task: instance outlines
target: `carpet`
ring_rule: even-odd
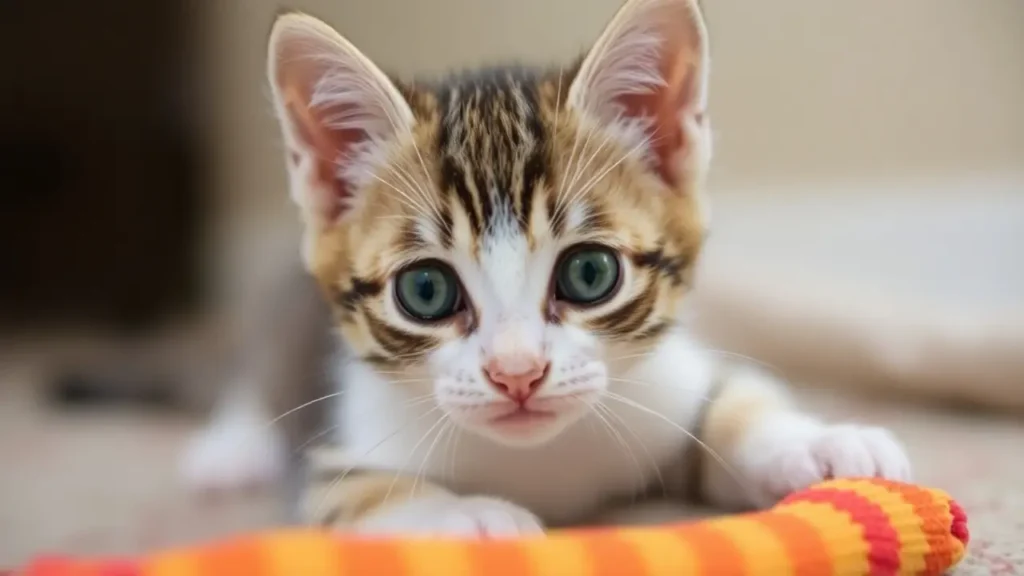
[[[184,442],[201,422],[174,414],[107,408],[59,412],[47,409],[38,396],[35,376],[28,367],[0,366],[0,561],[0,566],[15,566],[36,553],[127,554],[168,546],[191,543],[233,532],[271,526],[284,511],[276,499],[267,496],[245,495],[219,501],[203,501],[187,496],[177,482],[176,460]],[[801,392],[806,405],[827,417],[887,425],[907,444],[919,481],[945,489],[959,499],[968,514],[972,536],[968,557],[955,572],[956,576],[1024,575],[1024,422],[982,414],[956,412],[913,404],[852,398],[823,390]]]

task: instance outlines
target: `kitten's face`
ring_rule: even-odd
[[[531,445],[547,441],[591,409],[609,387],[609,364],[653,345],[674,323],[705,233],[698,191],[706,158],[707,126],[700,121],[687,126],[685,117],[662,126],[660,103],[620,99],[614,116],[605,116],[584,90],[600,80],[585,62],[570,73],[535,74],[506,70],[457,79],[437,88],[396,87],[388,105],[408,106],[385,116],[407,113],[404,133],[381,140],[376,135],[361,139],[324,167],[297,144],[317,138],[304,134],[291,143],[292,190],[302,204],[322,201],[325,188],[335,202],[307,229],[306,260],[335,305],[339,326],[357,355],[376,364],[399,386],[429,385],[438,405],[458,424],[508,445]],[[346,89],[321,82],[311,89],[310,103]],[[337,134],[351,128],[320,120]],[[690,3],[660,0],[671,8]],[[643,113],[630,118],[631,105]]]

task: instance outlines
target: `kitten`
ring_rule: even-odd
[[[310,522],[365,532],[490,536],[528,534],[586,518],[612,498],[655,493],[681,497],[695,491],[712,503],[732,507],[768,506],[793,491],[832,476],[909,477],[909,462],[887,430],[823,423],[793,408],[783,386],[751,368],[723,366],[689,337],[679,319],[708,225],[701,191],[712,148],[706,110],[709,66],[707,34],[697,0],[627,0],[583,60],[562,70],[497,69],[455,77],[436,85],[392,80],[331,27],[307,15],[286,14],[276,21],[269,42],[269,76],[285,142],[291,194],[305,223],[302,258],[329,301],[350,357],[335,366],[346,391],[332,410],[341,454],[319,463],[330,472],[312,480],[306,506]]]

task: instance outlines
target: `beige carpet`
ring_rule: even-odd
[[[103,553],[130,553],[271,524],[281,511],[270,499],[253,497],[227,502],[200,502],[186,497],[176,483],[175,461],[184,440],[197,423],[179,417],[112,411],[60,415],[41,409],[34,395],[34,376],[26,367],[0,366],[0,566],[14,566],[38,552]],[[807,403],[824,414],[884,424],[894,429],[908,445],[920,481],[946,489],[961,501],[969,516],[972,538],[969,555],[956,575],[1024,575],[1024,422],[979,415],[956,414],[910,405],[856,401],[824,394],[807,394]]]

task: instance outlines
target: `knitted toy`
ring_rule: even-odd
[[[127,560],[39,558],[22,573],[28,576],[588,576],[623,574],[646,576],[692,575],[721,576],[791,575],[795,576],[940,575],[957,563],[963,556],[968,538],[965,516],[959,506],[941,491],[876,479],[838,479],[793,494],[771,510],[679,525],[641,528],[603,528],[572,530],[522,540],[378,539],[347,537],[314,530],[276,531]]]

